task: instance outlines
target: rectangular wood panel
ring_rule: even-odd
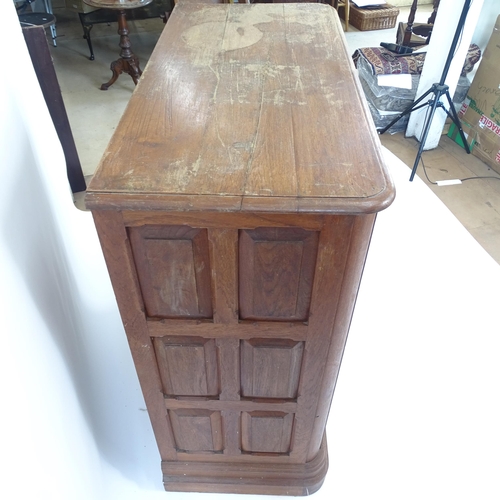
[[[244,230],[240,232],[239,251],[239,276],[240,318],[256,320],[286,320],[305,321],[308,317],[319,233],[295,228],[261,228],[254,230]]]
[[[215,340],[196,337],[163,337],[154,339],[154,345],[163,388],[164,394],[174,396],[215,396],[219,394],[219,383],[218,366]]]
[[[220,412],[206,410],[188,409],[186,410],[170,410],[169,414],[178,451],[197,452],[221,452],[223,447],[221,416]]]
[[[210,263],[208,246],[207,231],[186,226],[143,226],[128,229],[129,233],[146,310],[148,317],[171,318],[212,318],[212,306],[210,276]]]
[[[263,453],[288,453],[290,449],[294,416],[292,413],[256,411],[242,413],[242,450],[246,452]]]
[[[297,397],[303,350],[303,343],[285,339],[253,339],[241,341],[241,386],[242,396],[247,397],[274,398],[291,399]]]

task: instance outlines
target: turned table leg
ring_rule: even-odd
[[[402,45],[406,46],[410,46],[411,36],[412,38],[413,24],[415,19],[415,15],[416,13],[418,0],[414,0],[411,7],[406,29],[405,31]]]
[[[136,85],[142,73],[139,66],[139,61],[136,55],[132,52],[130,40],[128,34],[129,33],[127,23],[125,10],[120,10],[118,14],[118,33],[120,36],[120,41],[119,45],[121,49],[119,59],[111,63],[110,68],[113,74],[111,78],[107,83],[103,83],[100,88],[102,90],[107,90],[117,79],[121,73],[128,73]]]

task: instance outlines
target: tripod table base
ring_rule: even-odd
[[[107,90],[118,78],[120,74],[124,73],[128,73],[132,78],[135,84],[137,85],[139,79],[143,72],[140,70],[138,57],[133,54],[127,59],[121,58],[111,63],[110,68],[113,74],[111,79],[107,83],[103,83],[100,88],[102,90]]]

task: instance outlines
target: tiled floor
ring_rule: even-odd
[[[119,50],[116,23],[95,25],[91,31],[96,61],[90,61],[87,45],[82,36],[82,30],[77,13],[57,4],[54,0],[54,12],[57,18],[58,46],[51,49],[58,77],[84,172],[87,178],[91,177],[134,89],[134,84],[128,75],[121,75],[115,84],[107,91],[102,91],[98,88],[112,76],[108,64],[117,58]],[[467,181],[459,185],[440,187],[428,183],[430,187],[496,261],[500,263],[500,181],[491,179]],[[468,154],[444,135],[437,149],[423,153],[429,179],[433,180],[450,179],[480,176],[499,176],[474,156]],[[129,23],[131,43],[144,68],[164,25],[160,18]],[[416,156],[418,144],[414,138],[407,139],[401,134],[390,135],[381,136],[381,143],[408,165],[412,166]],[[360,47],[378,46],[381,41],[395,41],[395,29],[366,32],[360,32],[352,28],[345,34],[351,52]],[[417,13],[417,21],[426,21],[430,11],[430,6],[422,6]],[[400,19],[407,19],[408,9],[401,8]],[[76,205],[81,207],[83,195],[75,196]],[[423,177],[423,169],[419,166],[418,175]]]

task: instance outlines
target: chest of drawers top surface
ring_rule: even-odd
[[[299,4],[212,5],[202,4],[182,4],[175,8],[106,151],[87,192],[87,205],[93,209],[107,206],[148,209],[324,213],[367,213],[382,210],[393,200],[395,190],[384,166],[379,142],[362,95],[335,11],[325,4]]]

